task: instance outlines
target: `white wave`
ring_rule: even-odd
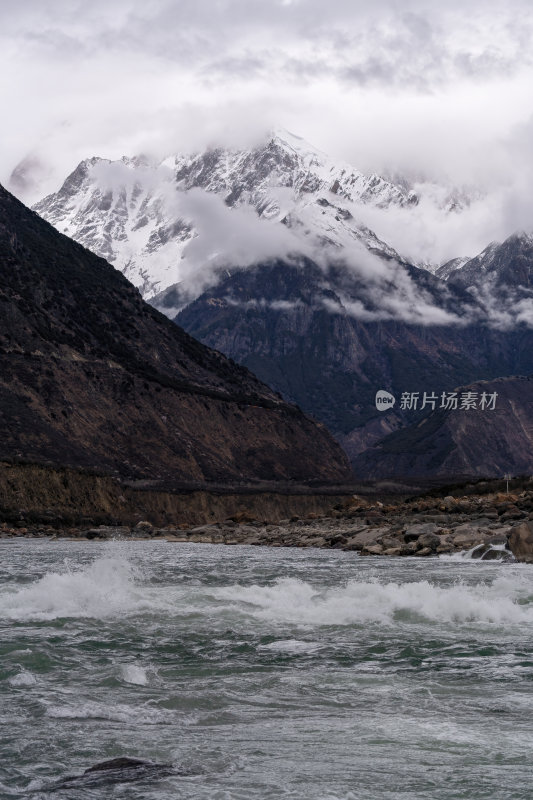
[[[264,650],[285,653],[297,654],[298,653],[313,653],[320,649],[320,643],[303,641],[295,639],[287,639],[285,640],[279,640],[263,645],[259,645],[258,650]]]
[[[132,564],[123,558],[115,557],[105,557],[96,560],[83,569],[77,570],[67,567],[64,572],[49,572],[33,584],[0,596],[0,614],[10,619],[23,619],[50,620],[58,618],[83,617],[106,618],[150,607],[150,598],[135,581],[137,574]]]
[[[26,788],[26,793],[35,793],[40,791],[45,785],[46,781],[41,778],[33,778],[29,783]],[[0,789],[2,789],[2,785],[0,782]]]
[[[176,721],[175,713],[167,710],[150,707],[146,705],[139,706],[115,705],[89,701],[73,705],[66,705],[46,704],[46,715],[55,719],[100,719],[121,722],[131,724],[152,725],[171,724]]]
[[[296,579],[281,579],[270,585],[236,586],[219,589],[219,597],[232,602],[240,611],[264,620],[307,625],[345,625],[370,622],[392,623],[405,616],[432,621],[460,623],[533,623],[533,574],[523,574],[498,578],[492,582],[469,585],[462,583],[442,587],[427,581],[399,583],[380,583],[376,580],[368,581],[351,581],[340,587],[321,589]]]
[[[355,580],[332,587],[317,586],[303,580],[284,578],[267,585],[250,585],[206,586],[199,580],[192,585],[176,581],[173,585],[149,584],[129,561],[116,555],[103,557],[80,569],[65,568],[64,572],[51,572],[33,583],[0,595],[0,616],[10,619],[49,620],[60,618],[122,619],[126,616],[145,613],[184,618],[193,616],[202,619],[243,616],[272,623],[298,624],[311,626],[363,624],[369,622],[388,624],[407,619],[460,623],[530,624],[533,620],[533,570],[516,567],[503,570],[493,582],[460,583],[443,586],[429,580],[412,582],[380,582],[378,578]],[[148,678],[140,666],[128,665],[127,671],[122,673],[123,680],[141,685]]]
[[[28,687],[33,686],[37,684],[37,680],[35,676],[30,672],[26,670],[22,669],[20,672],[10,678],[8,682],[11,686],[16,687]]]
[[[452,553],[440,554],[439,559],[445,561],[457,561],[472,560],[472,554],[480,547],[479,543],[466,550],[459,551]],[[514,557],[507,548],[505,544],[494,544],[490,546],[491,550],[503,552],[507,554],[509,560],[514,561]],[[479,564],[483,563],[481,559],[479,559]]]
[[[126,682],[131,684],[143,686],[148,685],[148,674],[147,669],[135,664],[123,664],[120,671],[122,679]]]

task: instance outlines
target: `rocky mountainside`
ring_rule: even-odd
[[[533,296],[533,235],[521,231],[507,238],[503,243],[492,242],[478,255],[471,259],[457,259],[442,266],[436,274],[453,285],[465,288],[475,288],[485,292],[490,288],[499,296],[518,290],[525,296]]]
[[[202,341],[251,368],[261,378],[329,427],[353,459],[384,436],[421,418],[421,409],[401,409],[399,399],[404,393],[452,392],[455,387],[480,379],[533,372],[533,331],[522,325],[504,331],[483,324],[469,293],[459,287],[448,286],[427,272],[402,263],[391,262],[380,286],[366,281],[365,277],[340,265],[324,269],[306,259],[297,265],[276,261],[233,273],[177,314],[177,322]],[[384,412],[375,407],[376,392],[383,388],[399,398],[394,407]]]
[[[110,260],[159,308],[197,338],[254,371],[265,382],[329,427],[352,459],[387,435],[413,422],[413,416],[397,404],[385,413],[376,408],[375,393],[382,388],[399,397],[404,393],[444,392],[475,381],[533,372],[533,302],[531,282],[533,238],[519,233],[502,244],[493,243],[474,259],[457,258],[442,265],[435,276],[410,264],[360,221],[361,209],[408,210],[427,200],[400,177],[366,176],[347,164],[338,164],[294,135],[280,131],[250,150],[215,149],[189,156],[177,155],[154,165],[142,157],[114,162],[93,158],[81,163],[56,194],[43,199],[35,209],[58,228]],[[261,256],[241,244],[249,239],[283,243],[281,257]],[[435,207],[447,211],[468,206],[468,197],[436,191]],[[216,243],[224,240],[230,252],[218,252]],[[419,408],[415,422],[423,419]]]
[[[125,158],[113,162],[98,157],[82,161],[59,190],[36,204],[33,209],[58,229],[109,261],[140,289],[146,299],[187,278],[188,247],[198,234],[194,215],[213,213],[209,207],[199,212],[196,202],[192,211],[186,194],[193,190],[218,197],[227,209],[252,209],[257,218],[272,225],[271,236],[281,224],[291,232],[296,250],[305,253],[311,246],[342,249],[358,243],[373,252],[394,256],[396,252],[353,216],[357,205],[365,204],[380,208],[414,206],[418,200],[416,193],[399,183],[393,183],[374,174],[366,176],[348,164],[336,162],[301,139],[285,131],[277,131],[251,150],[213,149],[193,155],[175,155],[155,164],[144,158]]]
[[[163,482],[172,486],[208,481],[251,482],[259,480],[340,481],[350,476],[346,458],[326,430],[286,403],[246,369],[204,346],[143,301],[138,291],[105,261],[58,232],[0,186],[0,459],[89,468],[131,479]]]
[[[354,460],[354,470],[370,479],[377,476],[400,476],[404,479],[431,476],[456,480],[462,476],[474,476],[533,475],[533,376],[501,378],[493,381],[473,383],[458,390],[460,395],[469,392],[476,396],[476,407],[431,411],[423,420],[419,420],[388,436]],[[483,392],[488,397],[496,394],[494,410],[489,401],[485,408],[479,407]]]

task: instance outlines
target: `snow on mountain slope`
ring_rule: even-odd
[[[533,285],[533,234],[523,231],[517,231],[502,242],[493,242],[475,257],[466,261],[460,268],[453,271],[448,278],[449,283],[467,288],[475,288],[479,290],[487,290],[491,287],[498,289],[500,296],[504,293],[520,291],[527,293],[531,297]]]
[[[443,280],[448,280],[454,271],[461,269],[464,265],[470,261],[470,257],[466,256],[462,256],[450,260],[439,266],[434,271],[435,275]]]
[[[180,219],[173,218],[170,212],[174,177],[171,170],[161,165],[153,165],[139,158],[125,158],[115,162],[98,158],[92,158],[81,162],[56,194],[50,195],[33,208],[60,231],[109,261],[148,296],[161,284],[174,283],[178,278],[177,267],[184,244],[192,235],[190,227]]]
[[[44,197],[33,209],[59,230],[108,260],[140,289],[145,298],[149,298],[184,279],[190,272],[191,243],[199,236],[207,237],[209,225],[199,226],[188,200],[191,190],[217,195],[227,210],[254,209],[254,218],[269,226],[273,238],[277,238],[280,224],[291,233],[291,249],[303,252],[327,247],[341,253],[355,244],[387,258],[397,258],[398,254],[356,218],[358,206],[371,205],[377,208],[404,207],[416,204],[417,196],[412,191],[375,175],[366,176],[349,165],[336,162],[299,138],[285,131],[277,131],[263,144],[251,150],[213,149],[190,156],[177,155],[155,164],[144,158],[123,158],[117,162],[93,157],[81,162],[57,193]],[[221,266],[235,261],[235,254],[224,250],[214,237],[203,249],[204,258]]]

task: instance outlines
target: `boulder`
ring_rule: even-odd
[[[428,522],[426,523],[421,523],[413,525],[407,528],[404,534],[404,538],[405,542],[409,542],[417,540],[422,534],[435,534],[439,527],[434,522]]]
[[[108,528],[100,527],[102,528],[96,528],[85,531],[85,537],[90,540],[97,539],[108,539],[113,537],[113,531]]]
[[[454,550],[453,546],[449,543],[445,542],[440,544],[437,548],[436,553],[439,554],[444,554],[452,552]]]
[[[518,562],[527,563],[533,563],[533,521],[525,521],[515,526],[511,530],[509,538],[509,546],[512,553]]]
[[[433,533],[428,532],[421,535],[418,539],[418,545],[422,548],[429,548],[432,552],[436,552],[437,548],[440,546],[441,542],[440,536]]]
[[[471,554],[471,559],[480,559],[491,549],[489,543],[484,543],[475,547]]]
[[[326,540],[324,537],[316,536],[315,537],[306,539],[304,542],[304,546],[308,547],[312,547],[319,548],[326,546]]]
[[[398,546],[397,547],[393,547],[386,549],[383,551],[383,555],[396,557],[402,555],[402,548]]]
[[[455,547],[461,549],[469,549],[474,546],[485,542],[489,536],[479,529],[471,528],[467,525],[461,525],[452,532],[452,539]]]
[[[212,535],[215,529],[214,526],[207,524],[209,525],[203,525],[194,527],[189,530],[189,535],[191,536],[198,535],[202,536],[203,535]]]
[[[496,513],[495,517],[491,518],[487,516],[480,517],[469,520],[467,524],[468,528],[473,528],[482,529],[486,528],[494,522],[494,518],[498,519],[498,515]]]
[[[513,508],[505,512],[500,516],[500,520],[503,522],[523,519],[528,515],[523,511],[517,508]]]
[[[116,784],[120,784],[143,780],[148,778],[157,779],[180,773],[169,764],[162,764],[134,758],[120,757],[99,763],[87,769],[82,775],[67,776],[58,782],[47,787],[48,792],[72,788],[78,790],[110,787]]]
[[[380,540],[380,542],[385,549],[386,550],[393,548],[399,548],[402,543],[397,538],[390,536],[383,536]]]
[[[369,529],[367,528],[353,536],[349,537],[343,547],[346,550],[361,550],[366,546],[375,544],[378,537],[383,534],[383,529]]]
[[[329,535],[327,538],[329,546],[333,548],[337,548],[341,547],[347,543],[348,539],[344,535],[340,534],[335,534],[333,535]]]
[[[362,553],[366,555],[383,555],[383,549],[382,545],[378,544],[371,544],[363,547]]]
[[[490,560],[507,561],[512,560],[513,557],[510,551],[490,547],[481,557],[481,560],[485,561]]]

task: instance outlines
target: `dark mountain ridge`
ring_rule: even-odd
[[[380,288],[380,294],[368,293],[369,282],[339,264],[326,269],[304,258],[299,264],[276,261],[233,272],[176,315],[176,321],[195,336],[253,370],[262,379],[330,428],[352,459],[389,433],[412,422],[414,416],[397,406],[383,414],[375,406],[376,391],[386,389],[400,399],[402,392],[441,392],[482,379],[533,372],[533,331],[524,324],[502,331],[482,322],[483,312],[466,287],[448,285],[427,272],[402,263],[392,268],[389,281]],[[390,299],[402,302],[404,318],[388,318],[383,310]],[[417,291],[413,301],[408,303],[400,288],[407,278]],[[446,322],[415,321],[421,317],[424,302],[427,314]]]
[[[350,472],[342,452],[323,427],[314,423],[240,366],[198,342],[141,299],[140,292],[106,262],[58,232],[0,186],[0,412],[1,418],[0,457],[103,470],[124,478],[172,482],[286,480],[334,482],[349,480]]]
[[[510,236],[502,243],[494,242],[490,244],[477,256],[468,260],[458,269],[453,270],[449,276],[448,281],[451,286],[465,288],[470,287],[485,288],[489,284],[500,292],[504,294],[510,290],[529,290],[531,296],[533,288],[533,236],[523,232],[517,232]]]
[[[460,393],[470,392],[479,398],[483,392],[487,395],[496,394],[495,409],[483,409],[477,408],[444,410],[438,409],[431,412],[425,417],[388,436],[354,460],[354,469],[369,479],[400,476],[404,479],[415,479],[429,475],[444,479],[463,477],[502,477],[507,473],[513,475],[533,475],[533,376],[514,376],[476,383],[459,388]]]

